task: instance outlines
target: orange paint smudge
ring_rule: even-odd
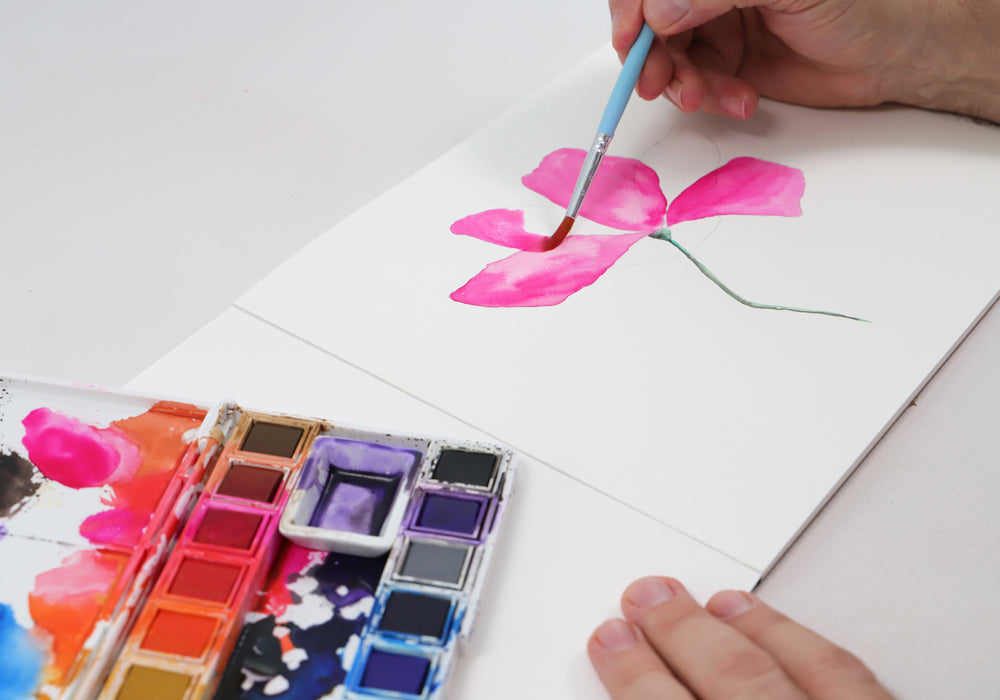
[[[92,542],[131,546],[138,545],[188,448],[184,434],[200,426],[206,412],[188,404],[161,402],[142,415],[113,422],[109,428],[96,434],[103,440],[111,431],[140,456],[142,460],[126,480],[108,479],[102,502],[112,508],[87,518],[80,526],[80,532]],[[120,580],[131,558],[144,556],[144,547],[134,551],[81,550],[63,560],[62,566],[36,576],[34,589],[28,596],[29,611],[36,626],[34,632],[40,637],[46,637],[52,651],[45,673],[47,683],[62,685],[98,621],[110,617],[121,593],[131,585],[130,581]],[[121,453],[121,443],[110,445]]]
[[[97,550],[86,550],[77,552],[63,560],[61,567],[42,573],[35,578],[35,587],[28,597],[29,611],[37,627],[46,631],[51,636],[52,656],[46,674],[48,682],[61,683],[91,632],[107,599],[108,593],[119,577],[128,559],[126,554]]]

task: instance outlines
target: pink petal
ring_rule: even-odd
[[[704,176],[680,193],[671,204],[667,214],[667,225],[718,215],[731,214],[793,216],[801,216],[800,200],[804,192],[805,182],[803,172],[795,168],[750,157],[738,157]]]
[[[526,232],[524,221],[524,212],[520,210],[493,209],[468,216],[453,223],[450,229],[453,234],[470,236],[491,243],[527,251],[541,251],[548,237]]]
[[[580,211],[580,216],[619,230],[653,232],[663,224],[667,201],[661,190],[656,172],[638,160],[606,155],[591,185]],[[525,186],[562,207],[567,206],[586,155],[585,151],[578,149],[560,149],[546,156],[535,170],[521,179]]]
[[[453,300],[470,305],[492,307],[523,307],[552,306],[560,303],[577,291],[593,283],[636,242],[645,237],[645,232],[619,235],[583,235],[571,236],[555,249],[546,253],[518,252],[504,259],[491,263],[459,289],[450,295]]]

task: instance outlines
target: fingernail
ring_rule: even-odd
[[[635,605],[642,608],[655,606],[672,598],[674,593],[664,580],[657,578],[647,578],[638,582],[631,587],[628,594],[629,600]]]
[[[660,0],[659,2],[653,3],[644,7],[647,22],[656,29],[661,31],[669,27],[685,17],[689,11],[689,5],[687,0]]]
[[[681,97],[682,96],[683,84],[680,80],[674,78],[665,90],[665,94],[669,100],[670,100],[679,108],[683,109],[683,105]]]
[[[755,600],[751,594],[739,591],[724,591],[714,595],[707,608],[710,613],[716,617],[724,619],[735,616],[748,610],[755,604]]]
[[[728,96],[720,99],[719,103],[722,110],[734,117],[741,119],[746,118],[746,111],[745,101],[742,97],[732,96]]]
[[[612,619],[606,621],[600,625],[596,632],[596,637],[601,646],[610,651],[617,651],[628,648],[637,642],[638,638],[630,625],[622,619]]]

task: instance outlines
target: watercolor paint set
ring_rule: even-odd
[[[197,698],[442,698],[450,673],[471,632],[514,483],[516,455],[502,445],[369,431],[327,421],[253,411],[228,402],[211,408],[36,381],[0,378],[0,649],[0,686],[13,697],[190,700]]]

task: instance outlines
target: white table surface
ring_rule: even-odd
[[[180,344],[170,360],[198,347],[197,333],[212,333],[238,296],[289,255],[356,208],[395,184],[600,47],[609,37],[605,3],[517,0],[497,5],[454,1],[350,3],[179,2],[149,6],[120,2],[0,2],[0,290],[6,322],[0,345],[0,374],[23,374],[120,387]],[[994,307],[757,590],[768,601],[860,654],[901,698],[996,697],[1000,672],[992,659],[1000,645],[998,502],[1000,484],[1000,312]],[[588,504],[617,518],[607,536],[652,548],[676,534],[543,467],[533,467],[528,481],[557,491],[567,503]],[[579,647],[564,651],[583,695],[594,691],[582,653],[587,627],[614,611],[617,581],[608,576],[582,597]],[[660,571],[670,557],[637,548],[621,576]],[[462,696],[477,697],[474,660],[456,688]],[[712,572],[692,572],[699,595],[707,594]]]

